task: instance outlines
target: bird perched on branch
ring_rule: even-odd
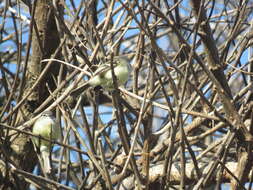
[[[34,135],[37,135],[49,140],[43,139],[38,137],[33,137],[33,141],[35,145],[39,150],[41,154],[42,160],[43,165],[46,173],[50,173],[51,171],[50,158],[50,152],[53,144],[49,141],[50,140],[52,141],[56,141],[60,136],[61,132],[60,131],[60,127],[57,123],[51,111],[46,111],[42,113],[42,114],[36,121],[33,126],[33,130],[32,131]]]
[[[109,62],[108,62],[104,64],[101,64],[94,74],[94,78],[93,76],[89,81],[89,84],[94,87],[99,86],[100,86],[107,90],[111,90],[114,89],[113,80],[112,75],[111,66]],[[131,66],[128,61],[124,58],[115,58],[113,65],[114,73],[117,79],[118,85],[120,86],[125,84],[129,77],[130,73]]]
[[[110,91],[114,89],[112,73],[110,61],[107,62],[99,65],[93,76],[86,82],[78,87],[78,88],[71,92],[71,96],[72,95],[76,96],[78,93],[78,95],[86,89],[91,86],[94,87],[100,86],[104,89]],[[118,87],[124,85],[127,81],[130,75],[131,70],[131,66],[129,62],[125,57],[121,56],[113,58],[113,69],[118,83]]]

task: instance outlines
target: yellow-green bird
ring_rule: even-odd
[[[94,87],[99,86],[100,86],[107,90],[111,90],[114,89],[111,67],[109,62],[106,63],[102,64],[101,64],[94,74],[94,77],[93,77],[89,80],[89,84]],[[130,74],[131,66],[126,58],[116,58],[115,57],[113,66],[115,77],[116,75],[117,81],[119,86],[124,85],[128,79]]]
[[[108,91],[110,91],[114,89],[113,81],[112,77],[112,73],[111,68],[109,60],[108,62],[100,64],[92,77],[87,81],[82,84],[77,88],[71,92],[71,96],[76,96],[83,92],[84,91],[89,87],[95,87],[100,86],[104,89]],[[124,85],[127,81],[130,75],[132,69],[128,59],[123,56],[119,56],[114,58],[113,63],[114,74],[115,74],[118,83],[118,87]]]
[[[33,126],[33,130],[32,131],[34,135],[36,135],[40,136],[49,140],[55,141],[59,139],[61,134],[60,127],[57,123],[51,111],[46,111],[42,113],[42,114],[36,121]],[[50,173],[51,171],[50,158],[50,152],[52,147],[53,147],[51,142],[49,141],[44,140],[38,137],[33,137],[33,141],[36,147],[39,148],[41,155],[44,168],[46,173]]]

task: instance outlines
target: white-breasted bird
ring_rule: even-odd
[[[49,140],[54,141],[58,140],[60,138],[61,132],[60,127],[57,123],[51,111],[46,111],[42,113],[42,114],[35,122],[33,126],[33,130],[32,131],[34,135],[38,135]],[[52,142],[44,140],[38,137],[33,137],[33,141],[36,147],[39,148],[41,155],[44,168],[46,173],[50,173],[51,171],[50,158],[50,153],[51,149],[53,146]]]

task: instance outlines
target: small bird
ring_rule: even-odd
[[[110,91],[114,89],[112,74],[110,63],[111,62],[107,62],[102,64],[101,64],[95,72],[93,76],[88,81],[81,85],[73,91],[71,93],[72,96],[76,96],[81,93],[86,89],[91,86],[94,87],[100,86],[104,89]],[[131,66],[129,62],[126,58],[122,56],[123,57],[118,57],[114,58],[113,67],[115,76],[116,76],[119,87],[120,86],[124,85],[127,81],[130,75],[131,69],[132,71]]]
[[[106,62],[108,63],[102,64],[101,64],[94,74],[94,77],[93,77],[89,80],[89,84],[93,87],[100,86],[109,91],[113,89],[114,89],[113,81],[110,63]],[[128,79],[130,74],[131,66],[125,58],[115,58],[113,66],[114,72],[119,86],[124,85]]]
[[[32,131],[34,135],[38,135],[49,140],[58,140],[61,134],[60,127],[57,123],[51,111],[46,111],[42,113],[42,114],[36,121],[33,126],[33,130]],[[36,147],[39,148],[42,158],[43,165],[46,173],[51,173],[50,156],[50,152],[52,147],[52,143],[49,141],[44,140],[38,137],[33,137],[33,141]]]

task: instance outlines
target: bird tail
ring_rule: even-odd
[[[42,154],[43,166],[45,170],[45,171],[47,174],[51,173],[51,168],[50,159],[50,155],[49,151],[43,151],[41,152]]]

